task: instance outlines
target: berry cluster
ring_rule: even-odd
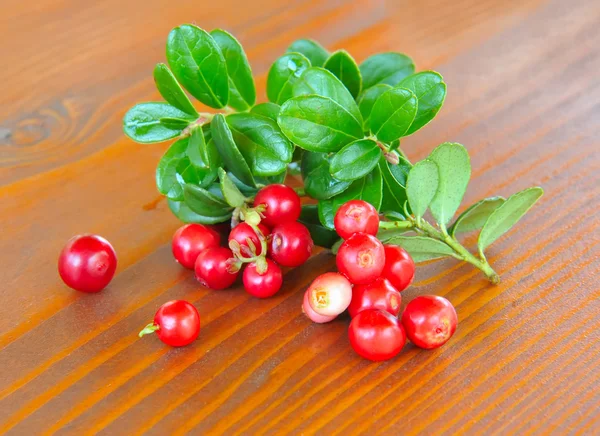
[[[414,278],[415,266],[411,256],[402,248],[395,245],[384,245],[375,237],[379,228],[379,217],[375,208],[363,200],[352,200],[341,206],[336,213],[334,223],[338,235],[344,239],[337,253],[336,262],[339,273],[326,273],[316,278],[305,292],[302,308],[307,317],[318,323],[330,322],[347,309],[352,319],[349,328],[349,339],[354,350],[363,357],[375,361],[387,360],[397,355],[405,345],[407,337],[417,346],[428,349],[439,347],[449,340],[457,327],[457,317],[455,309],[446,298],[435,296],[419,296],[408,304],[400,321],[398,317],[401,309],[401,292],[409,286]]]

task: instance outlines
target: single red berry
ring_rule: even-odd
[[[348,308],[348,311],[351,317],[355,317],[359,313],[365,310],[372,309],[378,309],[389,313],[394,316],[398,316],[401,308],[401,294],[391,284],[387,279],[381,277],[370,283],[362,285],[355,285],[352,294],[352,300]]]
[[[91,293],[98,292],[105,288],[113,278],[117,264],[117,259],[115,251],[110,243],[105,239],[97,235],[86,234],[75,236],[69,240],[61,252],[58,261],[58,269],[60,277],[67,286],[79,291]]]
[[[406,335],[404,329],[396,317],[384,311],[374,309],[370,309],[361,312],[354,317],[351,322],[349,328],[349,338],[351,346],[360,356],[373,361],[381,361],[391,359],[399,353],[406,343]]]
[[[331,321],[337,317],[336,315],[331,316],[321,315],[314,311],[311,306],[309,300],[309,290],[307,289],[304,294],[302,306],[302,310],[305,315],[312,321],[316,323],[326,323]]]
[[[267,207],[263,212],[264,217],[263,221],[265,225],[272,227],[286,222],[295,221],[299,218],[301,211],[301,203],[300,198],[296,192],[291,188],[282,184],[272,184],[261,189],[257,194],[254,200],[254,206],[263,205]]]
[[[347,279],[340,274],[332,272],[328,272],[319,276],[312,282],[307,291],[309,294],[309,303],[311,307],[317,314],[327,316],[336,316],[342,313],[347,308],[351,301],[352,297],[352,285]]]
[[[334,221],[335,229],[340,237],[347,239],[355,233],[366,233],[375,236],[379,228],[379,218],[377,210],[373,206],[367,202],[362,200],[351,200],[342,205],[335,214]]]
[[[439,347],[446,343],[456,331],[458,319],[455,309],[449,301],[443,297],[430,295],[425,295],[413,299],[406,307],[402,317],[402,323],[411,342],[420,348],[431,349]]]
[[[396,289],[401,292],[407,288],[413,281],[415,272],[415,265],[412,258],[402,247],[395,245],[384,245],[385,255],[385,264],[382,275],[389,280]]]
[[[175,258],[183,267],[193,270],[196,259],[201,252],[208,248],[214,247],[218,247],[220,243],[220,235],[214,230],[199,224],[188,224],[179,228],[174,234],[172,240],[172,251]]]
[[[357,233],[342,243],[337,253],[336,262],[338,270],[347,277],[354,284],[366,284],[373,281],[381,275],[385,262],[385,256],[384,247],[378,239],[371,235],[363,233]]]
[[[229,236],[229,241],[234,240],[238,242],[241,247],[248,247],[248,243],[247,240],[250,239],[256,248],[256,255],[260,255],[262,251],[261,241],[253,228],[249,224],[242,222],[233,228]],[[265,239],[270,234],[270,230],[263,224],[259,224],[257,227],[261,232]],[[253,257],[250,253],[246,253],[244,248],[242,248],[241,253],[242,257]]]
[[[202,252],[196,260],[195,267],[195,271],[196,277],[200,283],[209,288],[218,290],[230,287],[235,281],[240,272],[231,273],[229,270],[229,260],[233,258],[233,254],[230,249],[223,247],[212,247]]]
[[[281,270],[277,264],[270,259],[266,259],[267,269],[262,274],[258,272],[256,263],[250,263],[245,269],[243,273],[243,281],[244,287],[249,294],[259,298],[267,298],[272,296],[280,290],[283,280]]]
[[[277,225],[272,231],[269,246],[269,256],[279,264],[288,267],[296,267],[305,263],[311,255],[314,244],[309,231],[303,224],[295,221]]]
[[[168,345],[177,347],[188,345],[198,337],[200,329],[200,319],[198,311],[193,305],[186,301],[180,300],[173,300],[162,305],[155,314],[154,322],[146,326],[139,334],[140,337],[155,332],[161,341]]]

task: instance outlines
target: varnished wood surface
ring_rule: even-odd
[[[600,4],[593,0],[322,1],[147,1],[2,0],[0,32],[0,433],[27,435],[57,432],[61,434],[231,434],[235,433],[406,434],[600,434],[600,182]],[[300,312],[301,293],[315,275],[334,268],[333,256],[320,251],[303,267],[285,273],[285,289],[271,300],[250,299],[241,288],[218,292],[207,291],[173,261],[168,241],[178,224],[163,202],[155,203],[154,168],[167,144],[138,146],[121,133],[121,117],[133,103],[158,98],[150,75],[154,64],[164,60],[164,44],[170,27],[192,21],[205,28],[225,27],[244,43],[263,97],[265,73],[271,63],[296,37],[314,37],[331,49],[345,47],[360,61],[375,51],[400,50],[414,57],[419,69],[435,68],[443,74],[450,90],[444,108],[435,122],[402,145],[415,161],[446,140],[464,143],[472,155],[473,174],[466,203],[494,194],[507,195],[534,184],[543,186],[547,195],[516,227],[492,247],[489,257],[504,281],[494,288],[472,267],[449,260],[419,267],[415,284],[402,294],[405,302],[422,293],[446,295],[458,309],[459,327],[451,342],[437,351],[423,351],[409,346],[394,360],[376,365],[354,355],[346,339],[347,318],[325,325],[311,324]],[[112,242],[120,256],[117,275],[108,289],[95,296],[67,290],[56,273],[57,254],[68,237],[82,232],[100,233]],[[202,335],[193,346],[172,350],[153,337],[138,340],[137,334],[163,302],[176,298],[188,299],[200,309]]]

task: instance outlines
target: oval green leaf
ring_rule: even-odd
[[[364,176],[372,171],[374,167],[378,164],[382,154],[381,150],[375,141],[368,139],[361,139],[348,144],[335,154],[331,160],[330,169],[331,175],[338,180],[347,181],[352,181]]]
[[[370,131],[370,118],[373,106],[378,98],[384,93],[393,88],[389,85],[383,84],[378,84],[364,91],[361,95],[358,101],[359,109],[363,118],[363,127],[365,131]]]
[[[216,114],[211,123],[211,127],[212,139],[227,169],[233,173],[241,182],[249,186],[255,186],[255,182],[249,166],[244,157],[238,148],[234,140],[230,129],[225,118],[222,114]]]
[[[165,64],[160,63],[156,65],[153,73],[156,86],[160,94],[168,103],[193,117],[198,117],[198,113],[187,96],[171,71]]]
[[[371,56],[359,66],[363,81],[363,91],[371,87],[380,83],[395,86],[406,77],[414,73],[415,66],[411,58],[403,54],[390,52],[386,53],[382,53]]]
[[[188,127],[192,120],[187,119],[174,118],[168,117],[164,117],[159,120],[160,124],[170,129],[183,131],[187,127]]]
[[[418,102],[416,97],[412,91],[402,88],[394,88],[382,94],[375,102],[372,108],[370,119],[370,129],[372,133],[376,135],[379,140],[386,143],[390,143],[405,135],[412,123],[416,114]]]
[[[410,90],[416,95],[418,102],[417,114],[406,135],[412,134],[427,124],[434,118],[441,108],[444,102],[446,95],[446,85],[443,80],[443,78],[439,73],[432,71],[425,71],[409,76],[401,81],[398,86]]]
[[[225,171],[221,168],[219,168],[218,173],[222,194],[227,204],[232,207],[241,207],[246,203],[246,198],[235,184],[229,177]]]
[[[287,48],[286,52],[295,52],[303,54],[306,58],[310,61],[311,65],[319,67],[323,66],[329,55],[328,51],[316,41],[308,39],[299,39],[294,42]]]
[[[355,98],[360,94],[362,87],[362,77],[358,66],[350,54],[344,50],[340,50],[333,53],[327,60],[323,67],[333,73],[345,86],[353,97]]]
[[[438,188],[436,194],[431,202],[430,207],[432,214],[440,226],[446,227],[454,215],[461,203],[469,181],[471,173],[470,159],[467,150],[461,144],[455,143],[443,143],[434,150],[430,155],[428,159],[436,163],[439,175],[439,179]]]
[[[383,192],[381,210],[384,213],[397,213],[404,219],[404,207],[408,200],[406,190],[406,184],[409,172],[412,166],[406,159],[399,157],[399,162],[396,166],[387,162],[383,156],[380,161],[379,166],[383,180]]]
[[[253,175],[266,176],[276,175],[287,169],[287,164],[292,161],[293,145],[281,131],[276,122],[266,117],[249,113],[230,114],[226,119],[236,144],[250,166]]]
[[[313,198],[319,200],[325,200],[341,193],[351,185],[351,181],[343,181],[335,179],[330,173],[330,163],[326,153],[307,152],[303,152],[301,167],[302,176],[306,193]]]
[[[275,61],[271,67],[268,74],[266,88],[269,101],[281,105],[293,96],[293,85],[297,82],[304,71],[311,66],[310,62],[305,56],[300,53],[288,53]]]
[[[168,205],[173,214],[181,221],[185,223],[196,223],[208,225],[225,222],[231,219],[231,212],[218,217],[209,217],[198,214],[192,211],[184,202],[168,200]]]
[[[280,106],[274,103],[270,102],[267,102],[256,105],[249,112],[266,117],[272,119],[273,121],[277,121],[277,117],[280,111]]]
[[[256,94],[255,85],[251,69],[246,55],[242,46],[234,36],[224,30],[220,29],[215,29],[209,33],[220,48],[226,62],[229,86],[229,94],[228,105],[239,111],[243,111],[248,109],[253,106],[256,100]]]
[[[292,98],[284,103],[278,117],[278,123],[285,135],[294,143],[306,150],[320,152],[330,152],[337,151],[350,142],[363,137],[362,125],[351,115],[346,111],[342,110],[340,105],[329,98],[313,95]]]
[[[206,189],[190,184],[185,184],[183,189],[184,193],[184,200],[187,206],[194,212],[200,215],[214,218],[224,216],[232,212],[233,208],[228,205],[225,201],[209,191],[210,187]]]
[[[167,103],[159,102],[151,102],[138,104],[129,110],[126,114],[123,121],[123,129],[125,134],[136,142],[143,143],[153,143],[162,142],[175,137],[180,134],[183,128],[177,128],[169,127],[170,124],[166,125],[162,120],[166,118],[181,119],[191,119],[190,115],[174,107]]]
[[[315,245],[327,248],[331,248],[333,245],[339,238],[336,232],[326,228],[321,225],[319,218],[317,205],[303,205],[300,217],[298,221],[307,227],[315,244]]]
[[[229,93],[229,88],[226,63],[219,47],[213,38],[205,31],[194,25],[186,24],[173,29],[168,36],[166,52],[168,63],[179,82],[197,99],[208,106],[215,108],[222,108],[228,103]]]
[[[432,161],[425,159],[415,164],[410,171],[408,177],[406,190],[410,206],[413,213],[417,218],[422,217],[425,213],[436,193],[438,188],[439,178],[437,165]]]
[[[481,200],[471,206],[460,215],[449,230],[449,233],[453,236],[459,233],[464,233],[481,229],[491,214],[501,205],[505,202],[505,198],[498,196]]]
[[[438,240],[423,236],[398,236],[390,239],[387,243],[401,246],[403,248],[409,253],[415,262],[420,262],[437,259],[445,257],[455,257],[454,251],[446,244]]]
[[[489,216],[484,225],[479,236],[478,245],[481,254],[485,249],[516,224],[521,218],[539,199],[543,194],[543,189],[539,187],[532,187],[512,195],[499,207]]]

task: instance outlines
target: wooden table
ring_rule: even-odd
[[[456,1],[310,0],[282,2],[271,0],[206,2],[147,0],[143,1],[3,0],[0,18],[0,299],[0,432],[18,435],[99,432],[103,434],[238,433],[300,433],[477,434],[572,433],[600,433],[600,195],[600,4],[593,0],[462,0]],[[240,288],[223,292],[208,292],[172,260],[169,241],[179,223],[157,197],[153,171],[167,144],[139,146],[122,135],[121,120],[126,110],[136,102],[159,98],[150,75],[155,63],[163,61],[165,39],[171,27],[184,22],[230,29],[246,47],[264,100],[265,74],[271,62],[296,38],[310,36],[332,49],[346,47],[359,61],[376,51],[397,50],[413,55],[420,69],[436,68],[450,85],[446,104],[436,122],[402,144],[411,159],[420,159],[445,140],[463,142],[472,155],[473,175],[466,203],[494,194],[508,195],[536,183],[547,191],[542,200],[510,233],[493,246],[489,256],[504,281],[493,287],[471,266],[448,260],[419,267],[415,284],[403,293],[405,302],[420,294],[443,294],[457,307],[460,323],[452,342],[433,352],[408,346],[395,360],[377,364],[360,359],[348,346],[346,318],[324,326],[310,323],[300,312],[301,294],[314,276],[334,268],[333,255],[321,250],[303,267],[286,273],[284,290],[269,300],[252,299]],[[100,233],[112,242],[120,256],[117,275],[107,290],[92,296],[71,291],[62,284],[56,270],[57,255],[67,239],[80,232]],[[202,316],[202,333],[195,345],[173,350],[152,337],[139,340],[137,334],[164,301],[181,298],[195,303]]]

